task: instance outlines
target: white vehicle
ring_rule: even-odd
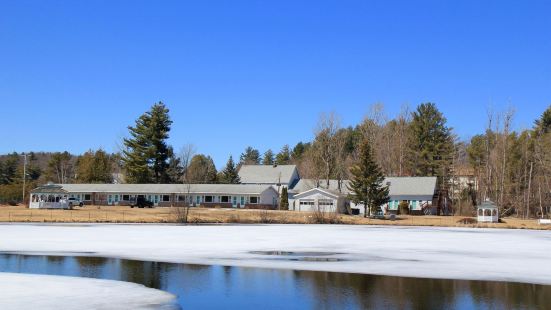
[[[75,198],[68,198],[68,203],[69,207],[79,206],[82,207],[83,205],[83,201],[82,203],[79,199]]]

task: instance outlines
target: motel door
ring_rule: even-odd
[[[237,198],[236,196],[232,196],[232,206],[233,208],[237,208]]]
[[[108,195],[108,205],[111,205],[113,200],[112,199],[112,195]]]

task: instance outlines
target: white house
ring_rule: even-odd
[[[386,177],[384,183],[389,186],[389,192],[390,202],[380,207],[384,213],[397,213],[400,202],[408,203],[410,213],[421,213],[424,208],[431,207],[437,190],[437,177]],[[318,195],[325,195],[327,199],[331,199],[331,195],[337,195],[345,200],[343,209],[338,210],[354,209],[358,209],[362,215],[364,211],[363,205],[356,205],[348,199],[351,194],[352,194],[348,187],[350,181],[346,180],[341,181],[333,180],[329,180],[329,184],[324,180],[301,179],[289,192],[290,210],[303,211],[306,209],[300,207],[304,200],[312,199],[309,197],[310,190],[317,188],[323,190],[315,193]]]
[[[59,199],[76,198],[85,204],[98,205],[129,205],[141,197],[153,202],[155,206],[176,206],[188,204],[198,206],[217,206],[239,208],[276,208],[278,199],[278,193],[271,185],[215,184],[98,184],[55,184],[37,188],[31,192],[31,207],[34,200],[39,200],[50,195],[56,195]]]

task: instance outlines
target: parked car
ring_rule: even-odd
[[[83,202],[76,198],[68,198],[68,203],[69,207],[80,206],[78,207],[83,207]]]
[[[143,197],[138,197],[135,202],[134,201],[131,205],[131,208],[137,207],[140,208],[153,208],[154,205],[153,202],[147,200]]]

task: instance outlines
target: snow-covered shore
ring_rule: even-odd
[[[452,228],[348,226],[334,225],[239,225],[183,226],[161,225],[60,225],[6,224],[0,226],[0,252],[39,254],[77,255],[124,258],[168,262],[327,271],[433,278],[508,281],[544,284],[551,284],[551,231]],[[295,259],[301,255],[291,256],[262,255],[261,251],[307,252],[308,260]],[[335,252],[340,254],[325,256],[310,252]],[[331,257],[330,261],[317,261],[316,257]]]
[[[29,309],[54,310],[65,309],[70,310],[93,309],[109,310],[114,309],[175,309],[174,302],[174,296],[165,292],[144,287],[136,284],[124,282],[84,278],[4,273],[0,273],[0,307],[4,309],[17,310]]]

